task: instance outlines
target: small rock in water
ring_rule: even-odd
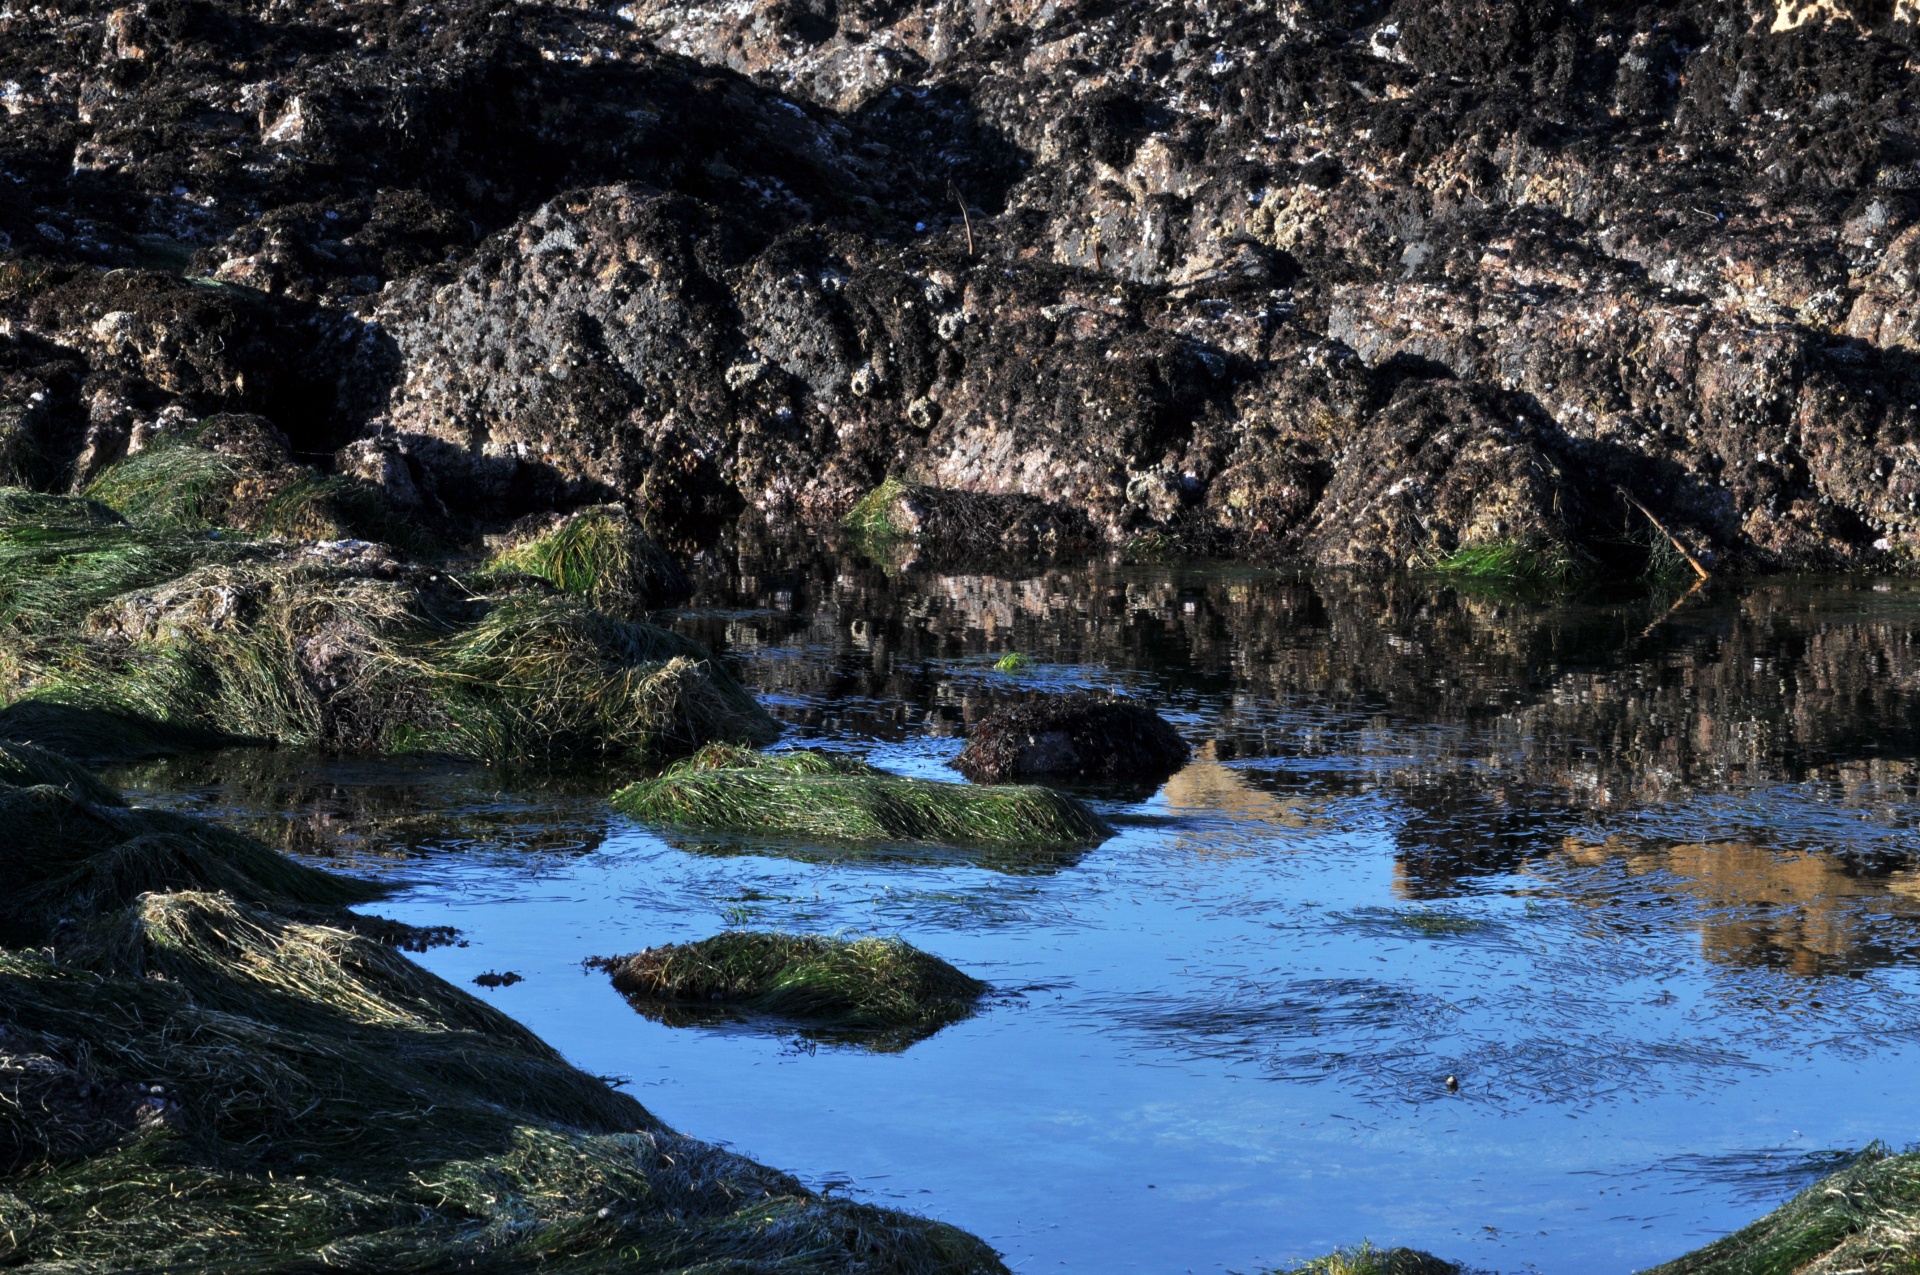
[[[974,783],[995,784],[1051,778],[1103,781],[1163,781],[1187,762],[1191,749],[1173,726],[1151,710],[1105,692],[1047,696],[994,712],[976,727],[955,766]]]

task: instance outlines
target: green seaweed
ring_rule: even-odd
[[[1075,798],[1042,787],[1018,785],[983,787],[899,777],[859,762],[818,753],[755,754],[734,750],[721,754],[702,754],[618,791],[611,800],[616,809],[640,821],[670,828],[857,843],[914,841],[967,846],[1092,845],[1111,835],[1111,829]]]
[[[1285,1275],[1460,1275],[1461,1268],[1423,1251],[1402,1247],[1380,1249],[1365,1241],[1358,1245],[1342,1249],[1286,1268]]]
[[[529,574],[598,607],[618,611],[645,607],[658,597],[685,587],[677,565],[620,508],[593,509],[567,519],[551,529],[498,553],[488,565],[492,572]]]
[[[596,959],[592,964],[611,973],[616,988],[636,1001],[690,1004],[705,1009],[719,1004],[842,1030],[932,1029],[968,1016],[989,986],[899,939],[733,931],[695,942],[652,948],[628,957]]]
[[[1746,1227],[1679,1258],[1651,1269],[1643,1275],[1836,1275],[1840,1272],[1909,1272],[1920,1262],[1920,1153],[1893,1154],[1877,1142],[1864,1149],[1851,1165],[1806,1187],[1774,1211]]]
[[[984,1244],[946,1225],[811,1193],[790,1178],[668,1130],[635,1101],[574,1068],[522,1026],[365,933],[383,928],[340,909],[380,888],[296,865],[242,836],[187,817],[90,803],[60,788],[0,785],[0,819],[17,888],[0,905],[0,1262],[82,1272],[136,1269],[229,1272],[348,1270],[662,1272],[867,1270],[915,1275],[992,1275],[1005,1270]]]
[[[1574,552],[1562,545],[1542,546],[1513,538],[1468,543],[1433,560],[1430,569],[1440,574],[1467,583],[1537,589],[1565,589],[1582,583],[1589,574],[1587,565]]]

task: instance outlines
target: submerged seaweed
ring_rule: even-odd
[[[610,973],[614,986],[639,1007],[675,1024],[702,1022],[720,1007],[799,1022],[831,1032],[863,1034],[897,1048],[969,1015],[989,986],[901,940],[736,931],[695,942],[651,948],[631,956],[595,959],[591,964]]]
[[[657,776],[629,785],[611,798],[616,809],[643,822],[679,829],[717,831],[849,842],[915,841],[957,845],[1092,845],[1111,835],[1111,829],[1078,800],[1046,788],[1031,786],[978,787],[899,777],[854,760],[811,751],[760,754],[738,749],[709,749]]]

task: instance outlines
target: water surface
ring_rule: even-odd
[[[989,1239],[1017,1271],[1258,1271],[1359,1240],[1416,1245],[1484,1269],[1619,1273],[1666,1259],[1744,1223],[1869,1141],[1919,1138],[1909,1089],[1920,1055],[1919,588],[1875,580],[1722,585],[1691,595],[1554,604],[1465,594],[1431,582],[1312,580],[1240,570],[1117,568],[1011,577],[887,575],[852,560],[826,558],[738,565],[673,622],[728,654],[800,743],[854,751],[901,773],[946,778],[967,724],[1000,703],[1042,690],[1109,686],[1158,706],[1199,746],[1194,763],[1157,792],[1088,792],[1122,831],[1093,851],[1031,855],[662,837],[607,811],[608,775],[541,783],[449,764],[322,761],[253,752],[178,762],[122,775],[143,797],[239,821],[294,852],[411,883],[379,911],[413,923],[458,926],[465,941],[417,957],[456,983],[510,970],[525,981],[484,993],[591,1071],[617,1078],[664,1119],[829,1188],[946,1219]],[[732,926],[897,933],[996,985],[983,1013],[902,1050],[812,1039],[788,1025],[740,1020],[680,1028],[643,1018],[579,962]],[[1037,661],[1021,675],[992,668],[1011,649]]]

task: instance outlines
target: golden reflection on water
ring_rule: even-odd
[[[1599,843],[1572,836],[1533,870],[1550,878],[1560,876],[1568,898],[1623,918],[1651,893],[1667,906],[1647,910],[1697,931],[1703,958],[1719,964],[1781,968],[1810,978],[1881,965],[1910,956],[1920,939],[1920,867],[1864,867],[1838,855],[1811,850],[1774,848],[1747,841],[1661,843],[1616,836]],[[1623,873],[1611,890],[1588,874],[1593,871]]]
[[[1219,857],[1273,852],[1272,837],[1276,831],[1304,831],[1322,828],[1325,802],[1294,796],[1285,797],[1258,787],[1247,773],[1220,762],[1217,742],[1209,740],[1195,751],[1192,762],[1167,780],[1160,793],[1171,815],[1207,819],[1204,828],[1184,831],[1174,839],[1174,846],[1182,852]]]

